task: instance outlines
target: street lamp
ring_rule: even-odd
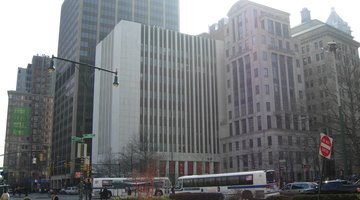
[[[115,72],[113,71],[101,68],[85,63],[75,61],[59,57],[54,57],[56,56],[52,55],[50,63],[50,66],[48,67],[48,71],[51,72],[55,71],[54,63],[54,59],[56,59],[72,63],[77,64],[90,68],[96,69],[102,71],[104,71],[110,73],[115,74],[113,84],[115,86],[119,86],[117,71],[117,68]]]
[[[345,138],[344,127],[344,122],[342,108],[341,103],[340,90],[339,86],[338,73],[336,63],[336,51],[338,47],[337,46],[336,42],[332,41],[333,42],[328,42],[328,47],[329,51],[334,53],[334,60],[335,76],[335,80],[337,96],[338,109],[339,115],[340,132],[342,141],[344,169],[344,177],[348,176],[348,170],[347,155]]]

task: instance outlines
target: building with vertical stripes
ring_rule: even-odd
[[[151,25],[163,27],[173,30],[179,30],[179,4],[178,0],[64,0],[61,10],[61,14],[58,47],[57,57],[78,61],[92,65],[95,63],[95,50],[96,46],[114,27],[120,20],[128,20]],[[76,142],[71,141],[71,136],[81,137],[85,134],[89,134],[93,133],[92,129],[94,76],[94,70],[92,69],[57,60],[56,64],[56,76],[54,124],[53,150],[52,153],[53,167],[51,179],[53,188],[59,189],[63,187],[72,186],[78,184],[82,175],[81,159],[77,157]],[[91,152],[91,139],[86,141],[87,145],[87,157]]]
[[[224,83],[220,78],[223,73],[223,42],[203,37],[187,35],[171,30],[122,20],[107,37],[98,44],[96,51],[96,65],[108,69],[118,69],[120,87],[112,87],[112,75],[95,72],[93,130],[96,135],[93,140],[92,163],[94,171],[96,165],[107,164],[123,165],[126,163],[118,163],[117,156],[126,151],[127,145],[134,139],[139,142],[141,151],[154,152],[158,155],[156,176],[168,176],[174,181],[175,177],[191,174],[216,173],[221,171],[218,156],[220,150],[219,142],[220,122],[225,118],[221,111],[225,95],[221,94]]]

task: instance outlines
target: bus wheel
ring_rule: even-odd
[[[242,193],[242,200],[253,200],[253,197],[251,191],[247,191],[249,190],[245,191]]]
[[[162,196],[163,194],[161,190],[156,190],[155,192],[155,196]]]

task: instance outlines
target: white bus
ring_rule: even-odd
[[[100,191],[106,188],[108,191],[108,199],[112,196],[125,196],[129,194],[129,187],[131,191],[132,190],[131,194],[134,195],[137,189],[151,186],[154,193],[152,194],[159,196],[165,195],[169,195],[172,185],[168,177],[157,177],[146,179],[148,178],[128,178],[122,177],[124,178],[93,178],[93,197],[100,197]]]
[[[183,176],[178,178],[176,183],[175,190],[176,193],[182,193],[186,192],[190,193],[209,192],[215,193],[218,192],[223,194],[225,198],[229,198],[236,195],[241,195],[242,199],[265,199],[270,196],[274,196],[279,195],[279,192],[276,180],[275,171],[273,170],[262,170],[260,171],[237,172],[231,173],[212,174],[204,175],[197,175]]]

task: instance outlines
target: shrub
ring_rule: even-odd
[[[279,196],[276,196],[268,197],[267,200],[292,200],[292,198],[288,196],[284,196],[283,195]]]
[[[177,193],[174,195],[170,195],[170,199],[179,200],[222,200],[224,199],[224,195],[221,193]]]
[[[360,200],[360,196],[356,194],[321,194],[320,196],[320,200]],[[292,200],[317,200],[318,195],[300,195],[298,196],[294,196]]]

